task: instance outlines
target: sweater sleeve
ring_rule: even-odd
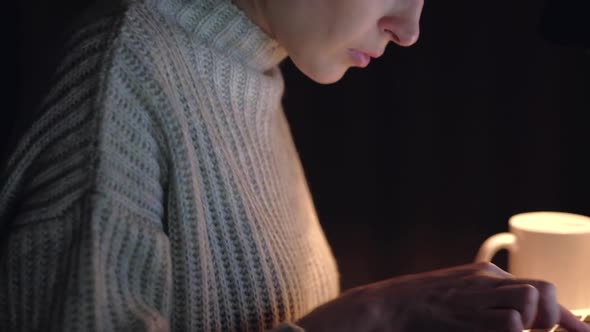
[[[12,229],[1,259],[0,288],[0,331],[170,331],[172,276],[169,243],[168,238],[158,225],[158,220],[139,213],[132,202],[125,203],[104,192],[93,190],[84,192],[63,208],[58,207],[68,201],[65,192],[75,192],[75,187],[82,185],[73,180],[70,190],[64,190],[62,197],[55,197],[54,203],[48,203],[42,211],[27,211],[17,214],[16,227]],[[270,332],[304,332],[301,328],[291,323],[283,323]],[[59,191],[68,176],[64,176],[50,187]],[[29,205],[28,201],[38,199],[34,194],[25,204]]]
[[[30,152],[40,145],[48,146],[24,172],[18,164],[10,174],[24,178],[21,191],[3,193],[17,198],[0,260],[0,331],[167,331],[171,312],[172,273],[169,240],[163,229],[162,189],[150,168],[150,159],[139,146],[115,146],[121,135],[132,135],[133,131],[121,130],[119,134],[108,135],[109,144],[100,144],[100,149],[109,149],[108,153],[81,147],[96,146],[88,137],[90,128],[79,123],[63,120],[31,145]],[[93,165],[96,159],[100,159],[96,171]],[[1,211],[0,216],[6,221],[7,215]],[[132,162],[142,160],[142,166]],[[43,144],[44,140],[53,144]]]
[[[8,241],[6,262],[3,258],[3,278],[8,278],[1,284],[9,286],[2,292],[2,303],[10,317],[7,321],[2,320],[6,331],[44,330],[49,331],[167,331],[170,305],[171,276],[168,240],[162,232],[150,226],[119,203],[97,193],[85,195],[57,217],[13,231]]]
[[[0,255],[0,331],[169,331],[172,307],[172,269],[169,240],[164,228],[165,161],[154,133],[154,125],[138,105],[114,98],[108,103],[100,103],[100,72],[96,69],[103,59],[101,53],[87,51],[107,47],[99,33],[110,30],[110,21],[90,28],[98,37],[89,38],[65,60],[72,62],[70,71],[56,87],[46,100],[46,110],[23,137],[0,177],[0,225],[3,233]]]
[[[49,130],[34,134],[42,138],[31,142],[28,152],[34,153],[38,146],[45,146],[27,168],[19,161],[10,173],[16,178],[21,178],[21,190],[3,194],[15,197],[15,205],[0,261],[0,331],[168,331],[171,308],[172,276],[169,241],[163,229],[163,213],[162,192],[156,164],[147,151],[149,144],[135,144],[125,136],[137,134],[142,128],[133,129],[125,128],[125,121],[114,123],[108,131],[101,143],[93,142],[91,126],[63,117]],[[6,221],[6,206],[0,208],[0,217]],[[125,145],[116,144],[124,141],[129,143]],[[26,152],[21,161],[28,159]]]

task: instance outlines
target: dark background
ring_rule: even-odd
[[[420,42],[409,49],[390,45],[384,57],[374,61],[366,70],[351,69],[340,83],[325,86],[314,83],[298,72],[288,60],[282,64],[286,85],[284,104],[314,197],[319,216],[340,267],[343,289],[397,275],[468,263],[473,259],[481,242],[490,235],[506,230],[508,218],[515,213],[538,210],[566,211],[590,215],[590,54],[586,49],[590,35],[582,32],[590,17],[581,5],[575,10],[572,0],[561,0],[549,5],[537,0],[474,1],[470,0],[425,1]],[[47,3],[36,0],[18,3],[17,15],[5,14],[19,30],[6,38],[12,42],[5,71],[10,79],[3,91],[7,102],[0,121],[1,153],[13,147],[10,133],[27,122],[27,115],[46,89],[49,74],[59,58],[59,46],[64,28],[89,1],[60,0]],[[500,254],[496,263],[505,268],[506,254]]]

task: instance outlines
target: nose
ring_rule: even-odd
[[[397,8],[390,14],[381,18],[378,22],[379,29],[387,35],[390,40],[401,46],[407,47],[416,43],[419,37],[420,31],[419,23],[424,1],[422,0],[406,0],[404,8]]]

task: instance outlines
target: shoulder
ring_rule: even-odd
[[[116,55],[121,47],[120,40],[125,22],[125,9],[115,10],[109,8],[93,16],[86,16],[77,23],[65,47],[64,57],[55,71],[54,78],[48,93],[39,106],[29,128],[22,134],[7,162],[0,171],[0,221],[25,211],[21,216],[23,222],[38,215],[49,217],[58,215],[91,190],[117,195],[131,207],[135,204],[138,211],[152,211],[145,207],[161,200],[166,167],[161,138],[145,104],[139,96],[140,92],[126,89],[117,75]]]

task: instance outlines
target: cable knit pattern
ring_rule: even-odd
[[[339,295],[337,267],[319,223],[281,105],[284,84],[277,64],[287,56],[284,50],[256,26],[229,0],[144,0],[102,9],[72,35],[66,56],[56,72],[54,86],[41,105],[38,117],[15,149],[0,178],[0,226],[3,232],[0,260],[0,331],[263,331],[303,331],[292,323],[319,305]]]

